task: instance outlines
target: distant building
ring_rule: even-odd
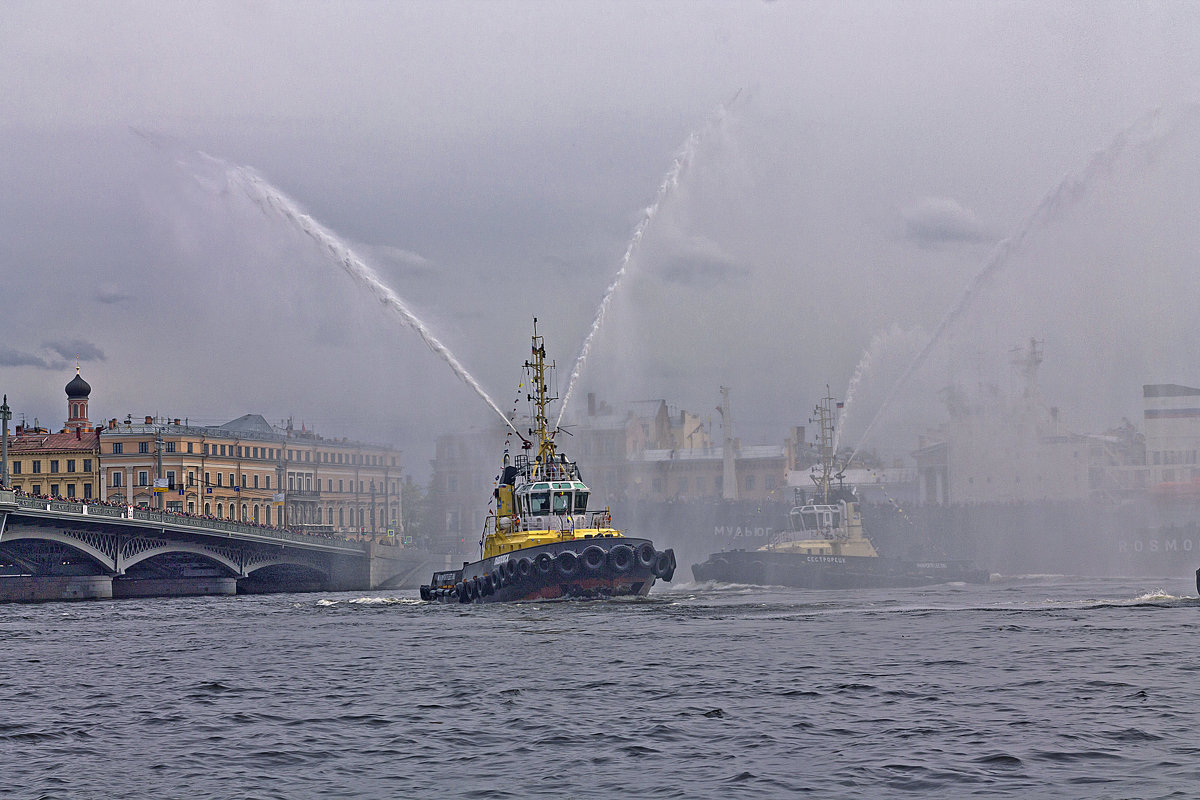
[[[339,533],[384,533],[402,528],[400,489],[401,470],[398,454],[389,448],[342,440],[328,440],[306,429],[272,427],[261,415],[246,415],[223,425],[208,426],[190,425],[186,420],[146,417],[140,422],[111,420],[101,434],[101,455],[104,478],[104,496],[107,500],[213,517]]]
[[[1157,384],[1143,386],[1146,460],[1150,487],[1161,493],[1200,492],[1200,463],[1197,456],[1200,451],[1200,389],[1174,384]]]

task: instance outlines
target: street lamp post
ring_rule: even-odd
[[[2,436],[0,436],[0,486],[7,488],[9,484],[8,457],[8,422],[11,418],[11,410],[7,403],[7,395],[3,395],[3,403],[0,407],[0,426],[2,426]]]

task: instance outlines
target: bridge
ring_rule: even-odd
[[[0,601],[21,601],[304,591],[353,591],[415,585],[435,568],[421,551],[374,541],[350,541],[236,522],[103,504],[33,498],[0,489]]]

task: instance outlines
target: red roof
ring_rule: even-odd
[[[61,452],[95,452],[98,448],[99,434],[95,432],[84,433],[77,439],[74,431],[70,432],[47,434],[23,434],[19,436],[10,436],[8,447],[10,456],[15,453]]]

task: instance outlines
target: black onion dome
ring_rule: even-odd
[[[90,394],[91,388],[89,384],[78,374],[66,385],[65,389],[66,393],[69,398],[87,398]]]

